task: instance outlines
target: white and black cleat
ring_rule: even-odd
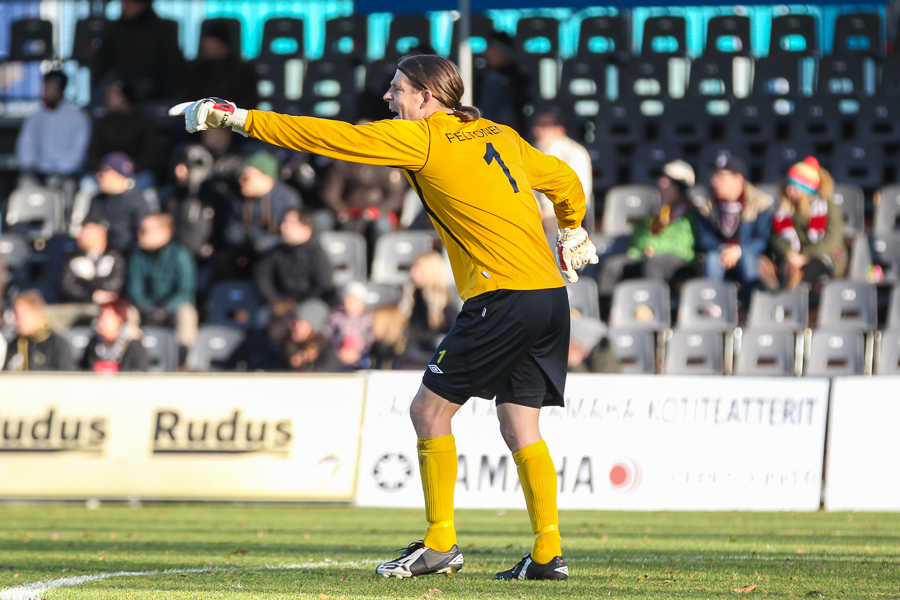
[[[456,544],[448,552],[439,552],[425,546],[422,540],[418,540],[409,545],[397,559],[381,564],[376,568],[376,572],[386,578],[392,577],[401,578],[417,577],[421,575],[444,574],[451,576],[462,568],[464,561],[463,557]]]
[[[563,580],[568,579],[569,571],[567,566],[563,557],[557,556],[549,562],[545,564],[533,562],[530,554],[525,556],[522,560],[511,569],[506,571],[500,572],[495,575],[495,579],[500,580]]]

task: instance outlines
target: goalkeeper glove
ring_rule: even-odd
[[[558,229],[557,252],[559,267],[570,283],[578,282],[576,270],[587,264],[597,264],[599,261],[594,244],[590,241],[587,231],[582,227],[575,229]]]
[[[219,98],[211,97],[192,102],[181,103],[171,108],[168,113],[170,117],[184,115],[185,119],[185,127],[188,132],[193,133],[204,130],[230,127],[235,131],[243,135],[247,135],[244,129],[248,113],[247,109],[240,109],[233,103]]]

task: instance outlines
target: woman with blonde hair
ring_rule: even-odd
[[[404,356],[404,368],[426,368],[442,338],[450,331],[458,311],[450,301],[450,289],[444,259],[439,252],[430,252],[417,256],[410,269],[411,282],[405,286],[398,307],[408,321],[407,332],[407,347]]]
[[[834,182],[829,173],[821,167],[815,157],[808,157],[790,168],[781,187],[780,202],[773,221],[770,245],[773,251],[780,281],[789,289],[793,289],[802,281],[813,282],[842,277],[847,267],[847,251],[843,237],[844,222],[841,209],[833,200]]]

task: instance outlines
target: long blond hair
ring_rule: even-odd
[[[424,281],[421,289],[422,295],[427,307],[428,324],[431,329],[439,329],[444,323],[445,317],[444,312],[450,300],[450,290],[447,280],[444,259],[439,252],[429,252],[418,256],[413,263],[413,267],[421,270]],[[411,283],[404,287],[403,295],[398,306],[407,319],[411,316],[414,302],[415,285]]]
[[[464,92],[464,83],[457,67],[451,60],[435,55],[415,55],[403,59],[398,63],[398,68],[412,83],[415,87],[423,91],[427,89],[431,91],[434,97],[440,104],[453,111],[453,115],[466,122],[478,120],[481,116],[480,110],[472,106],[465,106],[460,103]]]

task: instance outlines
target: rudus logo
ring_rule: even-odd
[[[0,452],[33,453],[86,452],[93,453],[102,453],[106,437],[106,420],[101,417],[87,417],[58,414],[56,408],[48,408],[46,412],[35,418],[28,417],[0,415],[0,426],[2,433],[0,440]]]
[[[183,455],[222,454],[245,454],[262,453],[287,455],[293,437],[291,420],[270,421],[262,419],[251,419],[246,417],[238,410],[234,410],[229,416],[219,420],[191,418],[185,418],[178,410],[160,410],[155,413],[152,451],[154,455],[176,454]]]

